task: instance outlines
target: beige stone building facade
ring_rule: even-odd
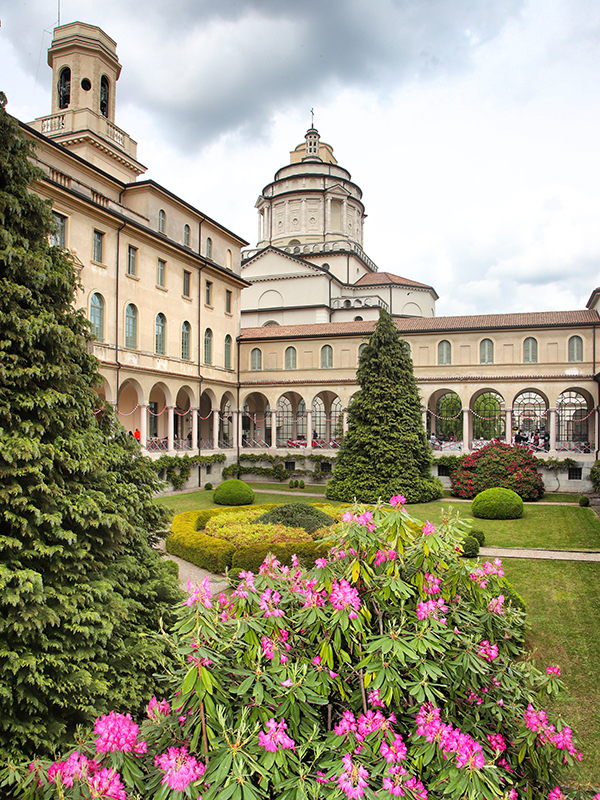
[[[585,310],[437,318],[434,287],[378,269],[364,250],[365,208],[360,188],[313,127],[259,195],[257,244],[249,250],[245,240],[155,182],[144,179],[135,141],[116,125],[116,85],[121,69],[114,41],[98,28],[79,22],[56,28],[47,60],[53,72],[52,114],[22,127],[35,144],[37,160],[45,175],[35,190],[52,201],[56,222],[55,240],[71,251],[80,270],[83,292],[79,299],[91,322],[103,380],[102,397],[116,407],[121,421],[150,455],[223,452],[230,463],[245,453],[283,454],[293,468],[294,455],[320,454],[333,456],[348,426],[346,410],[355,391],[358,357],[382,307],[391,313],[410,348],[423,401],[423,420],[436,452],[466,453],[493,437],[513,441],[515,435],[533,439],[541,457],[571,457],[577,462],[563,482],[576,491],[583,490],[599,447],[596,332],[600,291],[595,289]],[[203,482],[205,473],[192,475],[192,483]]]
[[[229,411],[237,403],[237,343],[240,327],[241,289],[248,284],[240,275],[241,248],[248,242],[153,181],[138,179],[146,169],[138,160],[135,140],[115,125],[115,93],[120,70],[115,43],[98,27],[75,23],[56,28],[47,60],[53,72],[52,115],[36,120],[22,130],[35,141],[37,160],[45,175],[35,190],[52,201],[56,224],[55,241],[70,250],[79,266],[83,292],[78,301],[86,310],[96,339],[94,351],[100,361],[103,380],[102,396],[118,408],[119,418],[127,429],[137,433],[149,453],[199,452],[204,444],[230,443],[232,435]]]

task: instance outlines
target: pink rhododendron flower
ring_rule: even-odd
[[[494,659],[498,657],[498,648],[497,644],[492,644],[487,640],[482,640],[479,645],[477,649],[477,655],[478,655],[491,663]]]
[[[549,791],[548,800],[567,800],[561,791],[559,786],[556,786],[554,790]]]
[[[481,745],[469,736],[461,731],[441,722],[440,710],[429,703],[427,704],[422,705],[416,717],[417,727],[417,735],[423,735],[428,742],[436,741],[445,758],[449,755],[456,755],[456,766],[460,768],[477,769],[482,769],[485,764]]]
[[[493,598],[490,602],[488,606],[489,612],[494,613],[501,615],[505,614],[505,609],[504,611],[503,605],[505,598],[501,593],[497,598]]]
[[[442,597],[436,600],[432,599],[428,601],[420,601],[417,605],[416,614],[418,619],[423,620],[430,617],[439,621],[444,624],[446,624],[446,619],[438,615],[449,610]]]
[[[354,515],[349,511],[345,511],[341,519],[345,522],[352,522],[354,519]]]
[[[155,757],[155,764],[159,769],[165,773],[161,781],[161,785],[166,785],[174,791],[184,791],[195,781],[199,780],[205,772],[205,768],[204,764],[198,761],[194,756],[190,755],[185,747],[178,748],[170,747],[166,753],[159,755]]]
[[[333,584],[329,599],[335,610],[346,610],[350,609],[349,614],[349,618],[357,618],[357,612],[361,606],[360,598],[357,590],[353,587],[344,579]]]
[[[283,687],[290,688],[293,684],[292,685],[292,680],[289,678],[284,681],[280,682]]]
[[[80,781],[92,776],[98,771],[99,765],[96,761],[88,759],[87,756],[76,751],[69,756],[66,761],[58,762],[54,762],[48,770],[48,778],[51,783],[57,783],[57,775],[61,784],[67,787],[73,787],[75,779]]]
[[[272,717],[266,724],[268,730],[266,733],[262,731],[259,732],[259,745],[263,747],[270,752],[275,752],[280,748],[295,749],[295,743],[285,732],[287,725],[282,717],[278,724]]]
[[[104,715],[96,720],[94,731],[97,735],[96,748],[99,753],[114,752],[132,752],[139,754],[147,753],[147,742],[137,742],[139,727],[132,719],[130,714],[121,714],[111,711],[108,715]]]
[[[281,565],[277,558],[273,554],[268,554],[265,558],[259,569],[259,574],[268,576],[272,576],[276,575]]]
[[[547,674],[551,675],[555,675],[560,678],[561,672],[560,667],[556,666],[548,666],[546,670]]]
[[[396,763],[402,760],[406,759],[407,751],[406,745],[404,743],[401,736],[397,735],[389,746],[385,740],[381,742],[380,750],[381,754],[385,759],[388,764]]]
[[[325,558],[320,558],[315,560],[315,566],[319,569],[323,569],[327,567],[327,559]]]
[[[354,714],[350,711],[344,712],[340,721],[334,727],[334,733],[338,735],[344,735],[350,732],[356,732],[358,727]]]
[[[424,573],[423,588],[426,594],[435,594],[440,593],[441,589],[441,578],[432,574]]]
[[[263,617],[281,617],[285,615],[283,609],[277,607],[281,599],[280,593],[269,588],[267,588],[261,595],[259,606],[264,612]]]
[[[357,800],[364,796],[364,790],[368,785],[368,780],[369,774],[364,766],[352,763],[352,756],[347,752],[342,759],[344,770],[337,780],[338,784],[342,790],[350,800]]]
[[[196,584],[190,580],[187,584],[187,588],[190,593],[189,597],[184,602],[184,604],[190,606],[200,604],[207,608],[212,608],[210,583],[207,575],[203,580],[201,584]]]
[[[487,738],[490,745],[497,755],[505,751],[506,749],[506,743],[504,737],[499,732],[494,734],[487,734]]]
[[[427,520],[425,525],[423,526],[422,531],[424,535],[429,535],[435,532],[436,529],[434,525]]]
[[[319,656],[315,656],[314,658],[313,656],[312,663],[313,665],[318,666],[321,664],[321,657]]]
[[[170,712],[170,705],[164,698],[160,703],[154,695],[149,702],[147,708],[147,715],[150,720],[158,723],[162,717],[167,717]]]
[[[375,566],[378,566],[388,560],[392,561],[396,559],[397,555],[396,551],[389,549],[381,549],[376,551],[376,556],[374,562]]]
[[[375,689],[368,692],[368,701],[369,705],[373,708],[384,708],[385,704],[381,698],[379,689]]]
[[[406,498],[402,495],[398,495],[392,496],[389,501],[391,506],[404,505],[406,502]]]
[[[268,659],[273,659],[275,654],[274,645],[273,641],[270,638],[263,636],[261,640],[261,645],[263,652],[264,656]]]
[[[119,774],[113,769],[105,768],[93,776],[90,782],[90,790],[92,798],[109,798],[112,800],[126,800],[126,793]]]

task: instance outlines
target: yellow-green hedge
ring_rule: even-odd
[[[328,548],[317,542],[305,542],[273,544],[260,544],[239,548],[221,538],[207,535],[197,528],[203,528],[208,520],[216,514],[243,510],[239,507],[227,507],[222,509],[212,509],[183,512],[174,517],[166,544],[167,552],[214,573],[221,574],[231,567],[256,571],[268,553],[272,551],[282,563],[289,564],[294,553],[309,566],[315,559],[324,555]],[[333,507],[326,503],[310,503],[332,516],[340,517],[340,507]],[[270,503],[247,507],[254,509],[269,510],[279,504]]]
[[[166,549],[168,553],[179,557],[213,573],[221,574],[231,566],[233,555],[236,549],[232,544],[221,539],[207,535],[201,531],[196,530],[198,515],[203,512],[197,511],[191,511],[178,514],[173,520],[169,535],[166,541]]]

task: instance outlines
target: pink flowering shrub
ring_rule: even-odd
[[[91,798],[178,800],[185,797],[207,800],[336,800],[389,800],[398,796],[410,800],[503,800],[572,797],[561,783],[562,770],[577,765],[580,755],[573,731],[544,707],[562,687],[557,666],[539,672],[522,654],[525,615],[513,605],[500,560],[474,566],[459,558],[464,526],[448,515],[438,527],[412,518],[396,495],[392,503],[349,509],[329,539],[330,552],[307,570],[295,559],[285,567],[271,554],[256,573],[244,570],[233,592],[210,598],[207,584],[191,585],[171,640],[179,655],[179,670],[169,677],[167,696],[150,700],[145,722],[112,713],[98,719],[93,736],[54,764],[33,763],[25,788],[32,800]]]

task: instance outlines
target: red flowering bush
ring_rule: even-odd
[[[510,489],[515,492],[524,500],[538,500],[544,495],[544,484],[537,467],[537,459],[525,445],[511,445],[498,441],[494,441],[472,454],[463,456],[459,468],[450,474],[453,495],[467,499],[471,499],[485,489],[498,487]]]

